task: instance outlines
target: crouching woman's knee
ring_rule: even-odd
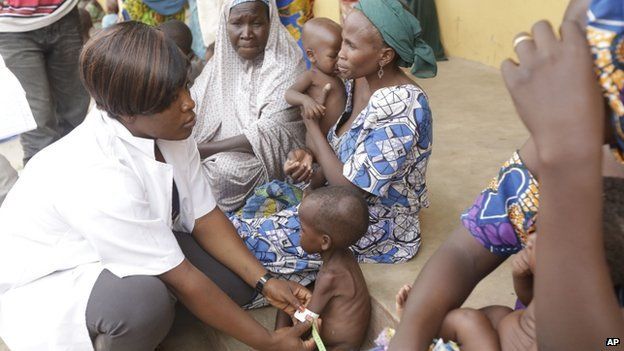
[[[146,276],[134,276],[123,278],[119,278],[107,271],[103,271],[97,281],[91,294],[87,308],[87,326],[96,350],[152,350],[164,339],[172,325],[175,313],[175,301],[162,281],[156,277]]]

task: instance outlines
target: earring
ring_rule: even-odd
[[[384,74],[383,66],[380,62],[380,67],[377,73],[377,74],[380,80],[382,78]]]

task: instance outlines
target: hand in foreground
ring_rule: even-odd
[[[315,350],[316,346],[312,337],[305,341],[301,340],[301,336],[311,328],[313,321],[307,321],[304,323],[299,323],[292,327],[281,328],[272,333],[273,337],[271,351],[294,351],[305,350],[310,351]],[[320,319],[317,319],[316,321],[318,329],[320,329]]]
[[[502,74],[520,117],[529,130],[536,142],[540,159],[547,162],[558,160],[564,163],[569,157],[588,156],[592,157],[603,141],[604,106],[596,76],[593,70],[593,62],[583,29],[576,22],[564,21],[560,28],[561,39],[557,38],[549,22],[542,21],[535,24],[532,29],[532,36],[526,33],[520,34],[515,41],[519,64],[507,59],[502,65]],[[584,156],[578,152],[587,152]]]
[[[297,182],[305,182],[309,181],[311,176],[312,176],[313,170],[312,166],[313,162],[313,157],[311,153],[306,150],[302,149],[295,149],[288,154],[288,158],[284,165],[284,173],[292,178]]]
[[[282,280],[275,278],[267,281],[264,287],[263,294],[269,303],[275,307],[285,312],[290,315],[293,315],[295,311],[300,310],[309,303],[312,295],[309,290],[297,283],[290,281]]]

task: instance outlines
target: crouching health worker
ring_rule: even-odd
[[[195,123],[194,104],[187,86],[188,63],[174,43],[157,30],[136,22],[125,22],[102,31],[85,46],[80,59],[81,79],[97,105],[82,124],[70,134],[37,154],[29,163],[0,210],[0,336],[12,350],[153,350],[167,334],[173,320],[175,296],[201,321],[260,350],[312,350],[312,341],[301,341],[300,336],[311,324],[273,332],[265,329],[239,307],[255,297],[254,287],[276,307],[292,314],[311,294],[298,284],[273,279],[245,247],[231,223],[217,207],[207,180],[203,175],[196,143],[190,136]]]

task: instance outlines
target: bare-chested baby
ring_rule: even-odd
[[[307,311],[313,317],[321,316],[320,336],[328,350],[339,350],[344,351],[359,350],[364,340],[369,324],[371,309],[370,297],[363,274],[349,247],[364,235],[368,227],[368,205],[359,193],[344,187],[328,186],[312,191],[304,197],[299,209],[301,225],[300,245],[309,254],[320,254],[323,264],[317,276],[311,300],[307,307]],[[289,324],[291,321],[289,316],[279,310],[276,324],[276,328]]]
[[[293,86],[289,88],[285,94],[286,101],[293,106],[301,106],[303,118],[320,119],[321,130],[325,135],[336,122],[344,110],[346,102],[346,94],[342,80],[338,77],[337,62],[342,40],[340,25],[327,18],[314,18],[304,24],[302,36],[303,46],[306,54],[311,64],[311,68],[300,76]]]

